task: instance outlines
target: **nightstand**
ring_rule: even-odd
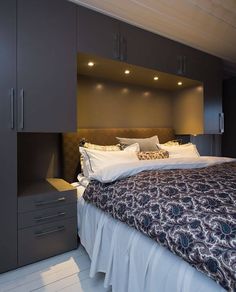
[[[20,187],[18,198],[18,266],[24,265],[53,256],[77,248],[77,194],[76,189],[62,179],[57,179],[53,178],[40,181],[27,183]]]

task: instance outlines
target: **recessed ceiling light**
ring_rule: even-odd
[[[94,62],[90,61],[89,63],[88,61],[88,66],[93,67],[94,66]]]
[[[177,84],[180,86],[183,84],[180,80]]]
[[[125,70],[125,72],[123,72],[127,75],[130,74],[130,70]]]
[[[159,79],[159,78],[160,77],[156,76],[153,78],[155,81]]]

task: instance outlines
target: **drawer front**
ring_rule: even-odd
[[[23,213],[19,213],[18,216],[18,229],[22,229],[25,228],[53,222],[73,217],[76,217],[77,213],[77,206],[76,202],[71,204],[65,205],[59,207],[49,208],[41,210],[34,211]]]
[[[72,218],[58,221],[54,223],[40,225],[40,226],[24,229],[18,231],[18,265],[21,266],[56,255],[77,248],[77,216]]]
[[[76,202],[77,199],[76,190],[70,190],[70,191],[51,193],[53,194],[43,194],[28,196],[19,196],[18,199],[18,212],[25,212],[30,211],[39,210],[51,207],[60,206],[74,202]]]

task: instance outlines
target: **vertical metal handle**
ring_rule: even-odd
[[[118,33],[114,33],[113,36],[113,55],[115,59],[119,59],[120,55],[120,34]]]
[[[10,119],[11,129],[14,129],[14,88],[11,88],[10,91]]]
[[[121,55],[120,57],[121,61],[126,61],[127,59],[127,41],[122,35],[121,40]]]
[[[20,89],[20,93],[21,105],[21,111],[20,116],[21,117],[20,124],[20,129],[23,129],[24,127],[24,89],[22,89],[24,88]]]
[[[183,56],[182,59],[182,74],[185,74],[186,72],[186,56]]]
[[[177,72],[178,74],[182,74],[183,72],[182,73],[183,68],[182,63],[182,56],[178,56],[177,59],[177,65],[178,63]]]
[[[224,113],[219,113],[219,129],[221,134],[225,133],[224,132]]]

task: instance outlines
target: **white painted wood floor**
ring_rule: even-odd
[[[64,254],[23,267],[0,275],[0,291],[23,292],[35,291],[38,292],[50,292],[54,291],[75,292],[111,292],[111,289],[105,289],[103,286],[104,274],[100,273],[93,279],[89,278],[90,260],[84,248],[80,245],[78,249]]]

